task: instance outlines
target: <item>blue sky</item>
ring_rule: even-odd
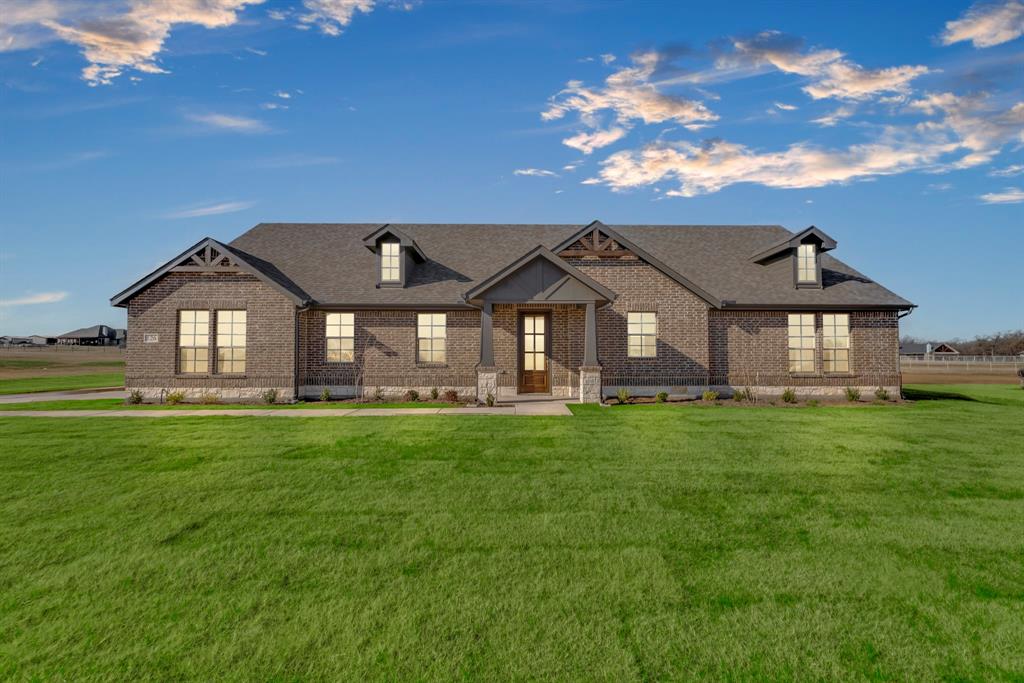
[[[904,333],[943,339],[1024,327],[1020,260],[1024,221],[1024,1],[962,2],[838,3],[401,2],[362,0],[95,2],[8,2],[0,15],[0,334],[55,333],[98,322],[123,326],[124,311],[108,307],[108,297],[205,235],[228,241],[258,222],[289,221],[657,223],[817,225],[840,241],[836,255],[920,306],[903,324]]]

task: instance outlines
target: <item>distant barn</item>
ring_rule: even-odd
[[[900,344],[900,357],[910,359],[939,360],[959,356],[961,352],[946,342],[905,342]]]
[[[94,346],[123,345],[125,340],[125,330],[113,328],[105,325],[96,325],[79,329],[60,335],[57,339],[57,343],[63,345],[90,345]]]

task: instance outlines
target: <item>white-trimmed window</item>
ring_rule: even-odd
[[[638,358],[643,357],[656,357],[657,324],[657,315],[653,312],[628,312],[627,317],[628,357]]]
[[[446,313],[419,313],[417,317],[417,361],[423,363],[446,363]]]
[[[790,372],[799,373],[813,373],[815,369],[815,314],[811,313],[801,314],[788,314],[788,330],[789,366]]]
[[[245,372],[246,356],[246,326],[247,314],[245,310],[217,310],[216,317],[217,372],[225,374],[240,374]]]
[[[823,314],[823,362],[825,372],[846,373],[850,371],[849,352],[850,346],[849,323],[849,314]]]
[[[354,313],[327,313],[326,318],[326,361],[331,362],[354,362]]]
[[[209,362],[208,352],[209,348],[209,310],[179,310],[179,373],[186,374],[204,374],[208,372]]]
[[[380,278],[382,282],[398,282],[401,280],[400,269],[400,244],[397,242],[389,242],[385,241],[380,243]]]
[[[798,282],[805,283],[815,283],[818,281],[817,270],[817,249],[815,244],[802,244],[798,246],[797,261],[797,267],[798,271],[797,276]]]

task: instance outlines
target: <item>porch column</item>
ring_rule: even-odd
[[[497,369],[494,365],[493,340],[493,307],[491,302],[485,300],[481,312],[480,359],[477,369],[477,401],[481,403],[496,399],[497,393],[497,380],[498,374]]]
[[[593,367],[598,366],[596,326],[596,305],[592,302],[586,304],[585,321],[585,331],[583,367]]]
[[[584,352],[583,363],[580,369],[580,386],[579,399],[581,403],[599,403],[602,399],[601,367],[598,363],[596,321],[596,306],[594,302],[586,303],[585,318]]]
[[[493,342],[493,309],[491,301],[486,301],[483,305],[481,316],[480,351],[480,366],[489,368],[494,366]]]

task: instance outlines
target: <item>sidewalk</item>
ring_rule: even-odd
[[[86,417],[137,417],[150,418],[222,416],[237,417],[340,417],[418,415],[495,415],[518,416],[572,416],[565,401],[543,401],[492,407],[455,408],[451,407],[374,409],[237,409],[155,410],[133,409],[105,410],[64,410],[42,411],[13,410],[0,412],[0,418],[9,417],[79,418]]]
[[[0,395],[0,404],[6,404],[51,401],[104,399],[115,398],[125,398],[127,394],[123,387],[85,389]]]

